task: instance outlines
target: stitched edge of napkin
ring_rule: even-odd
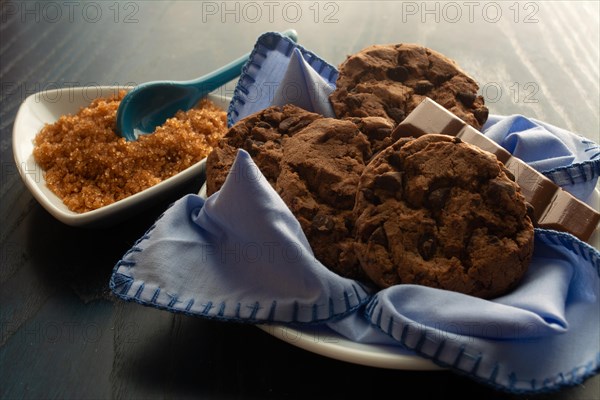
[[[261,64],[259,57],[264,61],[267,57],[269,51],[279,51],[276,49],[271,50],[263,43],[275,37],[288,43],[285,55],[289,57],[295,48],[299,49],[307,63],[321,76],[327,81],[335,84],[338,74],[337,69],[314,53],[295,43],[290,39],[276,32],[266,32],[259,37],[251,53],[248,61],[242,69],[242,72],[234,90],[234,93],[228,108],[227,117],[228,128],[235,124],[233,113],[236,117],[240,114],[237,109],[238,105],[244,105],[246,101],[246,97],[249,93],[247,86],[252,85],[255,81],[256,74],[251,74],[249,70],[250,64],[260,70]]]
[[[440,366],[484,384],[506,392],[522,394],[527,393],[535,393],[552,392],[568,386],[572,386],[582,382],[600,371],[600,352],[596,353],[594,361],[583,365],[575,366],[570,370],[545,379],[541,381],[533,381],[520,379],[514,372],[509,374],[510,382],[509,386],[497,382],[500,365],[497,364],[488,378],[477,375],[477,370],[485,355],[478,350],[473,350],[462,344],[451,356],[445,355],[446,359],[451,358],[455,359],[451,364],[440,359],[440,355],[449,349],[444,346],[446,339],[437,342],[431,338],[440,337],[432,328],[424,327],[417,337],[409,325],[398,326],[392,317],[384,321],[380,312],[374,316],[378,309],[378,302],[374,299],[364,310],[364,317],[377,329],[399,343],[403,347],[431,361]],[[536,240],[540,240],[551,245],[562,246],[571,252],[589,262],[596,273],[600,278],[600,251],[586,243],[579,240],[570,234],[558,231],[536,228]]]
[[[255,324],[286,324],[292,326],[303,326],[318,325],[339,320],[355,312],[369,302],[372,296],[367,293],[362,297],[356,286],[363,287],[358,281],[351,285],[353,293],[344,292],[345,309],[341,311],[331,312],[327,318],[321,318],[305,321],[270,319],[274,312],[275,303],[267,306],[273,312],[269,313],[269,318],[254,318],[256,311],[263,307],[259,302],[244,305],[252,309],[249,316],[241,316],[242,304],[237,303],[235,316],[227,315],[223,313],[226,303],[215,304],[208,300],[201,311],[190,311],[195,302],[195,298],[186,301],[185,306],[179,301],[178,297],[165,293],[172,298],[167,304],[162,299],[165,295],[160,288],[146,288],[144,282],[124,273],[121,269],[135,268],[136,262],[130,258],[133,254],[144,251],[140,243],[151,238],[152,233],[157,227],[160,221],[178,201],[170,205],[156,220],[143,236],[139,238],[114,266],[109,283],[109,288],[114,295],[124,301],[137,303],[141,305],[180,314],[228,322]],[[132,290],[134,283],[138,285],[134,293]],[[147,289],[152,290],[152,295],[148,296]],[[330,300],[329,308],[333,307]],[[142,297],[150,298],[150,300],[143,299]]]
[[[572,147],[566,144],[553,129],[573,134],[573,139],[577,139],[585,148],[583,152],[594,152],[584,161],[573,162],[568,165],[564,165],[548,169],[538,169],[534,166],[537,170],[558,185],[562,187],[575,185],[582,183],[591,183],[595,186],[600,175],[600,145],[593,141],[582,136],[551,124],[519,114],[505,115],[491,114],[484,126],[482,133],[486,136],[497,124],[501,124],[507,119],[518,117],[522,123],[526,122],[543,129],[554,136],[571,151],[573,151]],[[510,149],[504,147],[502,143],[497,143],[511,153]],[[498,139],[497,135],[493,135],[492,140],[496,141]]]
[[[596,159],[592,159],[580,163],[576,163],[566,166],[559,167],[549,170],[540,172],[550,179],[556,184],[560,186],[573,185],[592,181],[600,176],[600,158]]]

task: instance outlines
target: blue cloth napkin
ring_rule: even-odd
[[[575,384],[598,371],[600,354],[600,321],[599,280],[600,256],[598,251],[568,235],[552,231],[536,230],[535,251],[530,268],[519,287],[507,295],[491,300],[484,300],[457,293],[413,285],[399,285],[381,291],[374,296],[364,310],[336,323],[328,323],[331,328],[353,340],[371,343],[387,343],[376,334],[391,338],[407,348],[444,366],[492,386],[513,392],[524,393],[553,390],[565,385]],[[350,320],[362,317],[367,319],[372,325],[368,326]]]
[[[593,191],[600,172],[600,147],[595,143],[587,139],[547,123],[519,115],[507,116],[491,115],[481,131],[512,154],[524,161],[563,188],[580,199],[588,199]]]
[[[503,390],[520,393],[547,391],[578,383],[600,369],[600,251],[568,234],[536,229],[535,250],[529,270],[520,285],[507,295],[491,300],[480,299],[458,293],[414,285],[400,285],[374,292],[358,282],[343,278],[331,272],[316,260],[297,221],[244,150],[240,150],[223,188],[207,199],[194,195],[188,195],[174,203],[116,265],[110,283],[113,293],[124,300],[172,311],[208,318],[246,323],[321,324],[356,342],[395,345],[484,383]],[[596,145],[562,129],[521,116],[491,116],[483,132],[582,199],[590,201],[589,194],[597,182],[600,161]],[[266,34],[260,38],[240,80],[229,110],[230,123],[270,104],[280,94],[249,101],[252,86],[284,87],[288,81],[306,88],[318,87],[323,92],[328,90],[338,73],[317,57],[277,34]],[[326,109],[310,99],[295,98],[296,105]]]
[[[519,288],[506,295],[489,301],[453,292],[413,285],[399,285],[374,293],[359,283],[334,274],[316,260],[297,221],[244,150],[240,150],[223,188],[206,200],[196,195],[189,195],[175,202],[116,265],[109,285],[119,298],[171,311],[228,321],[254,323],[327,324],[331,329],[354,341],[381,344],[395,343],[439,364],[496,387],[516,392],[532,392],[577,383],[598,370],[600,354],[600,252],[568,234],[544,230],[536,230],[534,256],[529,270]]]
[[[200,196],[189,195],[174,203],[119,262],[111,281],[111,286],[120,297],[171,311],[195,314],[212,318],[257,323],[273,322],[288,323],[318,323],[342,317],[356,310],[370,298],[366,288],[358,282],[340,277],[327,269],[315,258],[298,222],[252,161],[247,152],[241,151],[222,189],[205,201]]]
[[[288,104],[294,104],[308,111],[318,113],[326,117],[335,118],[335,114],[332,106],[328,99],[330,94],[334,91],[335,86],[328,82],[316,72],[306,60],[299,49],[295,48],[292,53],[287,68],[283,77],[277,88],[273,101],[271,105],[282,106]]]
[[[334,116],[333,110],[328,101],[328,96],[334,89],[338,74],[337,69],[313,53],[305,49],[290,39],[275,32],[267,32],[259,37],[254,47],[238,81],[228,111],[228,126],[231,126],[241,119],[274,104],[295,104],[307,110],[329,116]]]

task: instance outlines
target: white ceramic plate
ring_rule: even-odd
[[[110,86],[92,87],[68,88],[46,91],[30,95],[21,105],[16,116],[13,129],[13,152],[16,165],[25,184],[37,201],[54,217],[66,224],[74,226],[106,226],[117,222],[129,216],[141,208],[151,204],[192,179],[204,174],[205,166],[205,159],[170,178],[141,192],[104,207],[84,213],[77,213],[70,210],[64,204],[46,185],[43,171],[33,158],[33,139],[45,124],[53,123],[62,115],[75,113],[82,107],[86,107],[94,98],[114,95],[124,87]],[[230,100],[223,97],[208,95],[217,106],[227,109]]]
[[[290,344],[323,356],[338,360],[361,365],[390,369],[431,371],[444,369],[432,362],[413,353],[396,346],[375,345],[352,342],[330,330],[317,327],[297,328],[279,325],[259,325],[258,327],[269,334]]]

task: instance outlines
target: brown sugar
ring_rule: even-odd
[[[97,99],[74,115],[61,116],[55,123],[46,125],[34,139],[34,158],[44,171],[47,186],[74,212],[87,212],[110,204],[148,188],[180,172],[205,158],[227,130],[226,113],[207,100],[201,101],[197,107],[185,112],[179,111],[173,118],[169,119],[152,134],[139,136],[138,140],[129,142],[115,133],[117,108],[124,95],[124,91],[117,96]]]

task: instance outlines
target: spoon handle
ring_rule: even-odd
[[[198,89],[195,95],[196,100],[204,96],[221,86],[239,76],[241,73],[242,68],[249,58],[250,52],[237,59],[205,75],[185,83]],[[191,102],[195,105],[196,101]]]
[[[151,133],[168,118],[173,116],[177,110],[190,110],[201,98],[240,75],[244,65],[248,60],[251,52],[224,66],[197,79],[186,81],[157,81],[144,83],[134,88],[123,97],[117,111],[116,120],[116,130],[119,135],[130,141],[136,140],[139,134]],[[295,30],[288,30],[279,34],[289,38],[293,41],[297,42],[297,34]]]
[[[198,100],[214,90],[237,77],[241,74],[242,68],[249,58],[251,53],[247,53],[239,58],[227,64],[222,67],[203,76],[186,82],[188,84],[196,88],[197,90],[194,101],[190,104],[195,104]],[[284,31],[280,34],[289,38],[295,42],[297,42],[298,36],[296,31],[292,29]]]

